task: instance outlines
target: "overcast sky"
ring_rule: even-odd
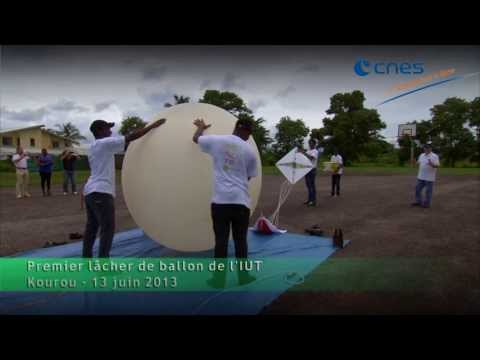
[[[480,46],[452,46],[435,47],[421,46],[369,47],[359,46],[171,46],[2,46],[1,50],[0,77],[0,125],[1,129],[41,124],[52,127],[56,124],[71,121],[91,140],[88,129],[90,122],[98,118],[119,122],[127,115],[137,115],[148,121],[163,108],[165,102],[173,102],[173,93],[188,96],[196,102],[207,89],[228,90],[236,93],[245,100],[256,116],[267,119],[267,126],[271,131],[282,116],[303,119],[309,128],[320,128],[329,106],[329,98],[337,92],[363,91],[366,97],[365,107],[377,109],[387,126],[382,134],[388,138],[396,136],[398,124],[410,121],[430,118],[430,108],[449,97],[456,96],[470,100],[480,95],[480,79],[478,75],[424,90],[380,106],[378,104],[392,95],[387,91],[396,85],[416,78],[420,75],[389,75],[371,74],[362,78],[355,74],[353,67],[358,59],[365,59],[371,62],[420,62],[424,64],[424,76],[443,69],[455,68],[457,76],[480,71]]]

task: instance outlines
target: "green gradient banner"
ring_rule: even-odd
[[[303,258],[271,258],[240,260],[235,259],[221,260],[201,258],[128,258],[94,259],[70,258],[55,259],[23,258],[0,258],[0,291],[53,292],[116,291],[217,291],[219,287],[212,285],[210,279],[220,280],[221,287],[234,291],[272,291],[289,289],[293,291],[400,291],[419,290],[435,286],[435,280],[439,274],[448,271],[450,261],[459,261],[451,258],[330,258],[320,264],[318,259],[311,257]],[[246,277],[248,285],[239,282]]]
[[[318,263],[318,259],[231,259],[225,261],[201,258],[132,258],[98,259],[65,258],[61,259],[14,258],[0,260],[0,291],[146,291],[203,291],[212,290],[212,286],[206,282],[211,278],[235,280],[246,276],[255,282],[263,279],[276,277],[295,278],[301,278],[312,269]],[[285,281],[270,282],[262,282],[263,290],[272,290],[285,287]],[[231,281],[225,281],[225,286],[235,287],[235,283]]]

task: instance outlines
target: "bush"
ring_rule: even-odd
[[[273,166],[279,160],[276,155],[272,150],[268,149],[269,150],[264,151],[262,155],[261,154],[262,164],[264,166]]]
[[[0,172],[15,172],[15,167],[12,162],[11,160],[7,159],[5,160],[0,160]]]

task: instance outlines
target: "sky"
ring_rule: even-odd
[[[196,102],[207,89],[236,92],[245,101],[256,117],[263,117],[269,130],[274,136],[276,123],[284,116],[303,120],[310,129],[321,127],[332,95],[360,89],[366,95],[365,107],[376,109],[387,126],[381,133],[390,141],[394,140],[400,124],[415,120],[429,119],[432,106],[454,96],[470,100],[480,95],[480,75],[473,76],[426,89],[382,105],[377,105],[393,95],[387,92],[394,86],[441,70],[455,68],[455,76],[480,72],[480,46],[191,46],[0,46],[0,129],[42,124],[51,129],[58,123],[73,122],[90,141],[89,123],[98,118],[119,123],[127,116],[135,115],[149,121],[164,108],[164,102],[173,102],[173,94],[188,96]],[[420,75],[402,74],[370,74],[361,78],[354,71],[354,65],[360,58],[371,63],[423,63],[424,73]]]

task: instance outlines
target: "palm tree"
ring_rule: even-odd
[[[83,136],[75,125],[70,122],[67,123],[59,124],[54,125],[59,129],[57,130],[50,130],[56,134],[56,135],[61,136],[67,139],[73,143],[78,145],[80,140],[86,140],[86,137]]]
[[[175,93],[174,97],[175,103],[173,104],[177,105],[175,104],[189,103],[190,101],[190,97],[185,97],[181,95],[176,95]],[[165,107],[169,107],[174,106],[170,103],[168,102],[164,104]]]

